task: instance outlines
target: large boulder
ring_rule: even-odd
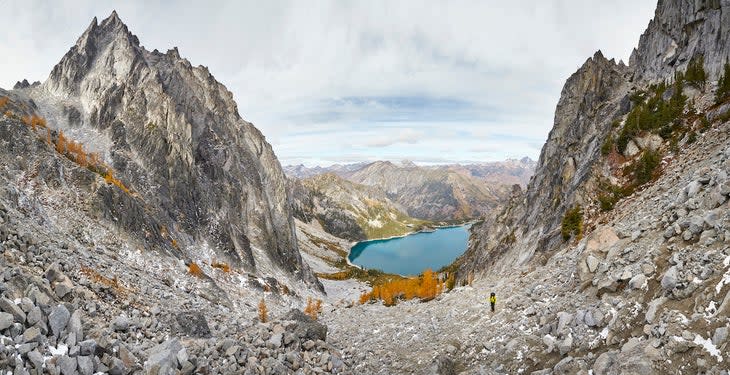
[[[208,338],[212,336],[206,318],[201,312],[195,311],[189,311],[187,312],[183,312],[176,315],[175,325],[179,334],[199,338]]]
[[[316,321],[298,309],[292,309],[281,319],[284,320],[294,321],[297,323],[294,332],[294,334],[302,340],[314,340],[312,341],[320,340],[325,341],[327,333],[327,326]]]
[[[62,332],[66,327],[69,321],[71,315],[67,308],[63,305],[58,305],[52,309],[48,317],[48,321],[52,332],[55,337],[60,337]]]
[[[184,349],[178,338],[172,338],[150,349],[148,359],[144,364],[145,373],[167,374],[173,372],[178,367],[177,356],[180,351]]]
[[[586,252],[590,253],[599,252],[607,252],[609,248],[617,242],[619,238],[615,231],[612,227],[604,226],[597,228],[591,233],[586,242]]]

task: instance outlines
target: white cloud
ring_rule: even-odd
[[[516,151],[536,158],[539,150],[533,146],[544,141],[552,125],[554,108],[564,80],[599,48],[606,56],[626,60],[653,13],[655,0],[581,1],[454,1],[446,2],[396,1],[341,2],[337,1],[234,1],[210,3],[185,1],[172,5],[166,2],[128,1],[117,5],[107,1],[81,0],[58,2],[9,0],[3,4],[0,21],[5,26],[0,38],[0,55],[5,56],[0,76],[0,87],[10,87],[18,79],[43,80],[94,17],[105,18],[114,7],[146,48],[164,50],[175,46],[195,65],[204,65],[235,94],[242,115],[265,133],[283,163],[320,160],[371,160],[382,156],[401,160],[406,155],[434,159],[434,149],[445,150],[437,157],[449,159],[503,158]],[[424,108],[385,105],[381,98],[449,99],[464,105],[439,107],[440,101],[425,101]],[[490,135],[513,132],[525,137],[507,142]],[[387,121],[407,121],[412,133],[403,135],[404,123],[388,127]],[[474,142],[495,152],[469,152]],[[450,135],[447,130],[463,130],[460,135]],[[437,123],[448,123],[449,129],[442,129]]]

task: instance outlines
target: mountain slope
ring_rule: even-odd
[[[509,195],[510,186],[490,186],[467,175],[444,169],[431,169],[409,165],[399,166],[387,161],[372,163],[345,176],[348,180],[364,185],[377,187],[385,191],[388,197],[405,208],[407,214],[413,217],[430,220],[460,220],[474,218],[485,215],[502,202]]]
[[[42,85],[21,90],[19,94],[33,100],[52,128],[64,131],[67,137],[82,142],[87,149],[99,153],[103,161],[113,168],[116,177],[138,194],[137,199],[128,199],[114,192],[101,192],[102,217],[116,221],[120,227],[142,241],[145,247],[161,248],[168,252],[200,261],[217,259],[252,272],[276,273],[279,269],[316,285],[316,280],[301,259],[298,251],[283,173],[270,146],[258,130],[240,117],[231,93],[202,66],[194,67],[174,49],[164,53],[146,51],[115,13],[100,23],[95,19]],[[153,219],[149,220],[132,212],[147,212]],[[161,237],[174,239],[174,247]],[[120,200],[132,207],[120,207]]]
[[[383,238],[401,235],[415,231],[429,224],[427,221],[415,219],[406,215],[400,207],[388,199],[383,192],[375,188],[350,182],[332,173],[327,173],[298,181],[292,181],[292,193],[295,216],[304,222],[317,221],[323,228],[327,232],[338,237],[356,241],[361,241],[366,239]]]

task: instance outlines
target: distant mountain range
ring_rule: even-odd
[[[520,159],[507,159],[503,161],[476,163],[461,163],[421,166],[409,160],[404,160],[394,164],[405,168],[446,169],[455,171],[490,182],[498,182],[504,184],[518,184],[526,186],[535,169],[537,162],[528,157]],[[282,168],[287,176],[301,179],[327,173],[334,173],[345,178],[357,171],[379,162],[364,162],[344,164],[335,164],[324,167],[320,166],[308,167],[302,164],[296,165],[287,165]]]
[[[419,219],[434,221],[462,220],[480,217],[486,215],[509,197],[513,185],[526,185],[535,168],[536,163],[527,157],[519,160],[473,164],[460,164],[429,166],[419,166],[409,161],[395,163],[388,161],[380,161],[369,163],[345,164],[337,164],[327,167],[285,166],[284,171],[291,178],[305,178],[330,173],[352,182],[380,190],[386,198],[401,207],[408,216]]]

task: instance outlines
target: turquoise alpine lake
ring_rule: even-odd
[[[376,269],[388,273],[399,274],[405,276],[419,274],[429,268],[435,271],[451,263],[466,250],[469,236],[469,225],[439,228],[431,232],[420,232],[396,238],[365,241],[357,243],[352,247],[348,258],[350,262],[366,269]]]

